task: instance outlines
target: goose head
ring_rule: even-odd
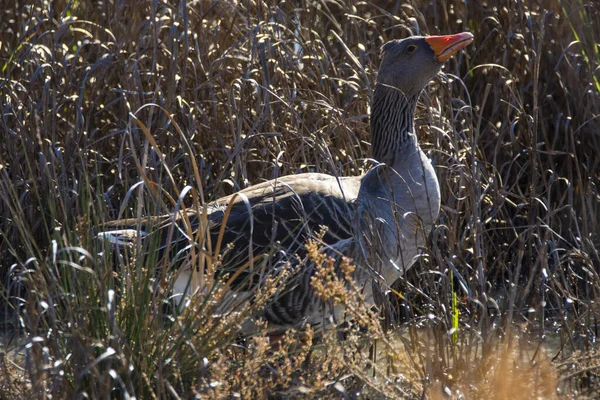
[[[417,97],[425,87],[441,68],[444,63],[453,55],[468,45],[473,41],[473,35],[468,32],[458,33],[458,34],[438,36],[412,36],[404,39],[387,42],[382,48],[382,59],[377,79],[378,84],[393,87],[401,91],[408,98]]]

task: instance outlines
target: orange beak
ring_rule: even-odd
[[[432,48],[438,61],[443,62],[449,59],[454,54],[471,43],[473,40],[473,35],[467,31],[459,34],[439,36],[430,36],[425,38],[425,40]]]

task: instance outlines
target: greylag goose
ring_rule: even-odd
[[[453,35],[424,37],[414,36],[386,43],[382,48],[382,58],[371,106],[371,137],[373,156],[380,164],[362,176],[340,177],[317,173],[308,173],[286,176],[249,187],[235,194],[217,200],[202,210],[150,218],[113,221],[105,224],[98,236],[118,248],[129,246],[140,238],[145,241],[158,234],[160,258],[169,257],[171,264],[183,261],[191,246],[197,245],[188,228],[208,230],[212,244],[223,243],[220,274],[235,274],[236,278],[230,288],[238,299],[246,298],[258,279],[247,265],[256,261],[255,255],[266,255],[261,261],[263,270],[278,270],[289,255],[301,254],[307,239],[323,226],[327,228],[323,237],[324,252],[338,260],[343,256],[352,259],[356,268],[353,275],[356,285],[363,288],[366,301],[373,302],[373,287],[384,287],[392,283],[413,264],[439,213],[440,207],[440,187],[432,164],[420,148],[414,129],[414,110],[421,92],[451,56],[472,42],[473,34],[465,32]],[[332,319],[337,314],[314,295],[310,281],[315,269],[314,263],[306,262],[274,299],[256,316],[266,320],[275,331],[291,327],[300,328],[305,324],[317,325]],[[182,267],[172,290],[178,299],[191,291],[191,268]]]

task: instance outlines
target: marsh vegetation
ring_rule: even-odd
[[[5,340],[0,353],[0,397],[5,398],[257,398],[264,397],[335,398],[597,398],[600,357],[597,352],[600,276],[600,7],[584,0],[394,1],[129,1],[9,1],[0,9],[0,237],[1,324]],[[358,295],[332,280],[321,294],[351,306],[343,338],[335,330],[291,332],[274,347],[265,335],[239,338],[239,323],[273,295],[268,286],[236,313],[218,317],[212,312],[221,295],[219,281],[180,314],[168,308],[176,265],[163,264],[157,273],[155,252],[133,252],[115,268],[115,254],[95,239],[95,228],[117,218],[164,214],[183,207],[197,207],[268,178],[311,171],[356,176],[370,168],[369,106],[382,43],[414,33],[443,34],[472,31],[476,41],[450,61],[422,95],[417,110],[417,129],[421,146],[434,161],[442,190],[442,211],[421,259],[390,289],[380,314],[366,306]],[[209,247],[200,257],[219,258]]]

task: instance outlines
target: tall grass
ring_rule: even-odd
[[[600,11],[595,3],[576,0],[464,2],[460,1],[362,2],[343,0],[333,2],[71,1],[24,1],[4,5],[0,19],[0,268],[3,330],[20,338],[16,347],[25,361],[12,364],[6,352],[0,352],[0,396],[185,398],[193,395],[257,397],[271,393],[300,397],[427,397],[526,398],[576,394],[590,396],[598,388],[596,351],[600,260],[600,85]],[[115,255],[94,238],[94,227],[117,218],[168,213],[180,207],[195,207],[268,178],[310,171],[355,176],[369,168],[369,103],[382,43],[418,31],[429,34],[473,31],[475,43],[449,62],[421,98],[417,123],[421,145],[433,158],[442,188],[443,209],[423,258],[393,288],[384,321],[362,309],[368,321],[340,341],[332,331],[314,341],[311,331],[289,335],[278,347],[268,346],[264,336],[237,339],[237,327],[260,301],[222,319],[212,316],[210,297],[200,297],[180,316],[167,310],[175,265],[167,265],[159,276],[155,272],[156,256],[135,248],[114,266]]]

